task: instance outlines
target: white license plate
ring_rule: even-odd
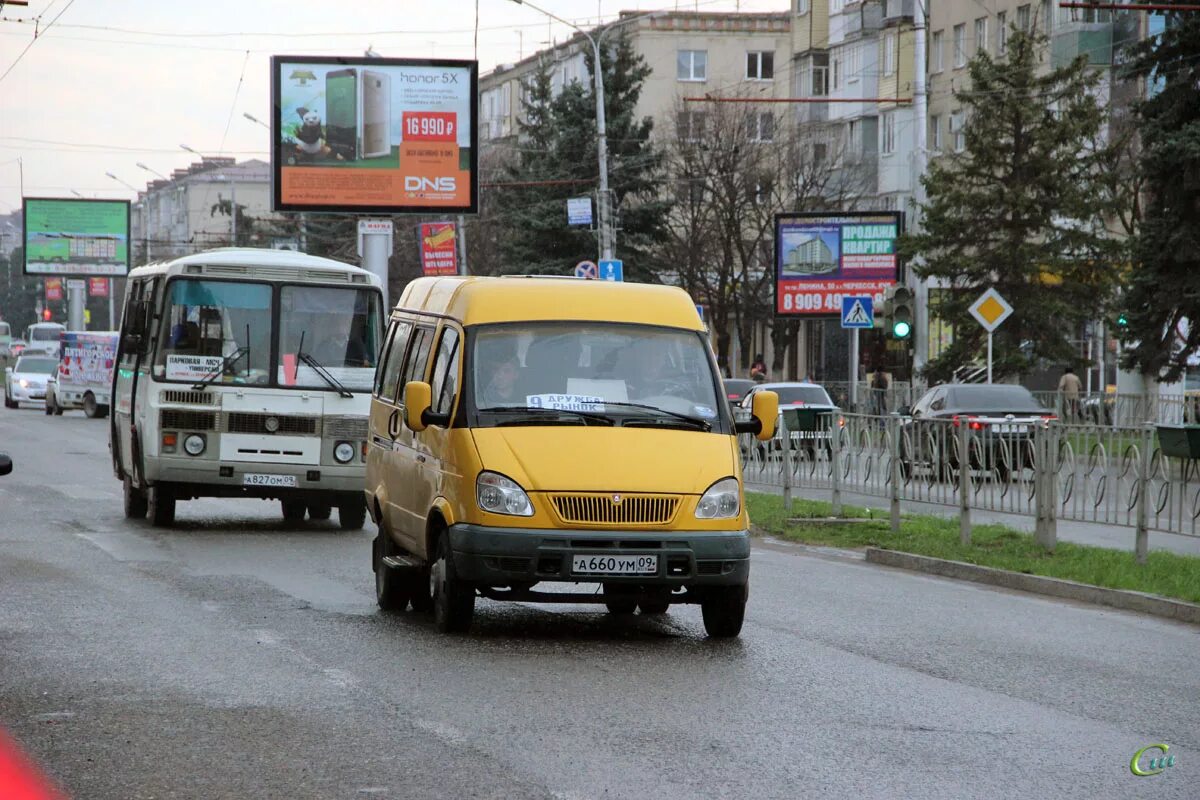
[[[998,424],[993,426],[993,428],[996,432],[1003,433],[1028,433],[1028,426],[1021,424]]]
[[[297,487],[297,482],[296,476],[292,475],[260,474],[248,473],[243,475],[243,485],[250,486],[275,487]]]
[[[656,574],[658,570],[658,555],[619,556],[599,555],[572,555],[572,573],[578,575],[582,574],[595,575],[641,575]]]

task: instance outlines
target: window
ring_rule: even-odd
[[[953,31],[954,65],[956,68],[964,66],[966,62],[965,31],[965,24],[955,25]]]
[[[321,373],[329,375],[348,389],[368,390],[371,386],[375,375],[376,357],[380,347],[380,306],[377,294],[361,289],[309,286],[283,286],[280,290],[280,306],[278,382],[282,386],[325,389],[331,388]]]
[[[830,0],[829,7],[829,14],[837,14],[842,12],[846,3],[846,0]]]
[[[707,112],[685,111],[678,114],[677,123],[677,137],[683,141],[693,142],[705,138]]]
[[[1016,24],[1019,29],[1024,32],[1029,32],[1031,19],[1030,6],[1027,4],[1018,6],[1016,14]]]
[[[1008,32],[1006,16],[1006,12],[999,12],[997,15],[997,53],[1002,56],[1006,54],[1007,50],[1007,36]]]
[[[681,81],[706,81],[707,51],[701,50],[679,50],[677,56],[677,78]]]
[[[404,387],[408,382],[424,380],[429,353],[432,345],[433,331],[431,327],[420,326],[415,329],[412,336],[412,344],[404,367],[402,380],[399,389],[399,394],[402,405]]]
[[[884,36],[883,45],[883,74],[887,77],[896,73],[897,60],[896,45],[897,41],[894,33],[889,33]]]
[[[858,157],[862,149],[862,128],[860,120],[851,120],[847,126],[846,152],[853,162],[857,162]]]
[[[457,393],[459,352],[459,333],[454,327],[445,326],[443,330],[433,368],[431,391],[431,405],[435,413],[449,413],[453,406],[454,399]]]
[[[881,125],[882,129],[881,142],[881,152],[886,155],[893,153],[895,150],[895,112],[886,112],[881,115]]]
[[[747,53],[746,78],[750,80],[758,80],[767,81],[773,79],[773,63],[774,55],[773,51],[752,51]]]
[[[852,44],[845,48],[845,70],[844,79],[845,83],[854,83],[858,81],[861,69],[859,48],[857,44]]]
[[[775,123],[774,115],[768,112],[752,113],[747,119],[748,137],[751,141],[760,142],[773,142]]]
[[[832,75],[832,87],[833,91],[838,91],[842,85],[844,71],[842,51],[838,50],[831,57]]]
[[[809,13],[809,0],[796,0],[796,14],[801,15]]]
[[[963,112],[957,111],[950,114],[950,129],[953,139],[953,148],[955,152],[962,152],[965,148],[965,141],[964,118]]]
[[[812,96],[817,97],[827,96],[829,93],[829,82],[828,78],[829,64],[829,58],[827,53],[814,56],[812,60],[812,83],[811,92]]]
[[[1052,33],[1053,22],[1052,9],[1050,0],[1041,0],[1040,7],[1040,18],[1041,32],[1048,36]]]
[[[398,382],[412,328],[411,322],[400,321],[395,324],[385,360],[383,369],[379,371],[380,375],[376,389],[377,396],[382,400],[394,403],[397,397]]]
[[[940,152],[942,149],[941,122],[939,115],[930,115],[929,148],[932,152]]]
[[[813,163],[818,166],[822,165],[825,163],[827,156],[827,144],[823,142],[813,143],[812,157]]]
[[[974,25],[975,43],[975,53],[987,52],[987,17],[976,18]]]
[[[262,283],[189,279],[172,280],[164,308],[162,338],[154,370],[155,378],[194,383],[209,377],[215,378],[215,382],[245,385],[267,385],[270,381],[273,323],[272,286]]]
[[[931,42],[931,60],[933,72],[941,72],[944,68],[943,43],[944,31],[936,31],[932,33]]]

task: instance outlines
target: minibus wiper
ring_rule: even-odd
[[[249,352],[249,348],[239,346],[235,351],[222,359],[222,363],[192,386],[193,391],[199,391],[204,389],[210,385],[222,375],[224,371],[232,367],[241,357]]]
[[[338,392],[341,397],[348,398],[352,398],[353,394],[348,390],[335,378],[311,355],[303,351],[303,343],[306,331],[302,331],[297,351],[297,358],[308,366],[321,377],[324,381]]]
[[[711,423],[705,419],[675,412],[652,405],[636,403],[605,401],[605,406],[640,409],[659,413],[680,421],[686,422],[706,432],[711,430]]]
[[[478,409],[479,412],[500,413],[549,414],[572,414],[586,421],[590,420],[611,426],[616,423],[610,416],[596,412],[588,412],[570,409],[558,409],[539,407],[517,406],[494,406]]]

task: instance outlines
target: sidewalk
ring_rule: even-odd
[[[1081,522],[1070,520],[1057,520],[1057,538],[1062,541],[1133,552],[1135,543],[1135,529],[1131,527]],[[1200,557],[1200,537],[1153,531],[1149,532],[1149,549]],[[970,513],[972,524],[998,524],[1029,533],[1033,532],[1036,520],[1033,516],[972,509]],[[958,507],[908,500],[901,502],[902,514],[915,514],[957,519],[959,514]],[[888,498],[842,490],[843,504],[881,510],[886,515],[891,505]],[[832,492],[827,489],[792,488],[793,498],[825,502],[830,502]],[[783,495],[780,487],[761,484],[746,483],[746,490],[767,494]]]

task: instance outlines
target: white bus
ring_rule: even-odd
[[[133,269],[129,274],[113,388],[110,438],[115,474],[124,484],[126,517],[149,516],[156,526],[172,525],[177,502],[200,497],[248,497],[279,500],[286,520],[328,519],[336,506],[342,529],[360,529],[366,520],[363,490],[370,396],[381,339],[382,294],[377,277],[354,266],[290,251],[227,248]]]
[[[31,353],[38,351],[43,351],[57,358],[61,351],[61,334],[67,329],[63,324],[51,322],[39,322],[31,325],[26,328],[24,336],[26,343],[25,349]]]

